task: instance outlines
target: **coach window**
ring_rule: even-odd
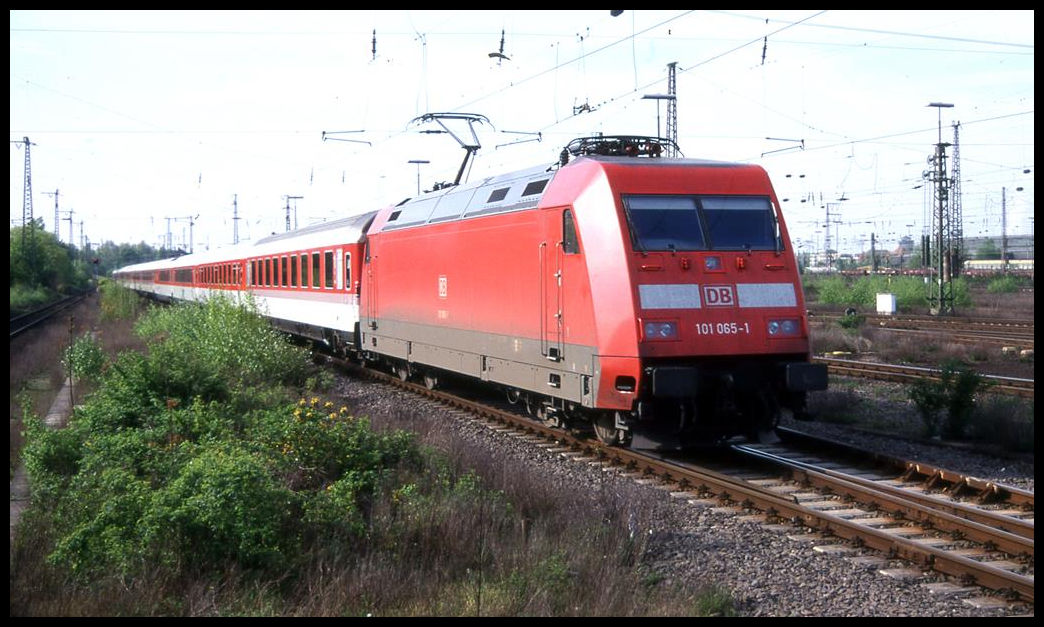
[[[272,258],[266,258],[265,263],[265,286],[271,286],[273,282],[273,271]]]
[[[334,267],[334,253],[331,251],[325,251],[323,255],[324,269],[324,287],[327,289],[333,289],[334,285],[335,270]]]
[[[312,259],[310,274],[311,274],[311,286],[317,290],[320,286],[321,275],[320,256],[318,252],[311,253]]]
[[[274,275],[273,280],[273,287],[279,287],[281,283],[281,278],[284,271],[283,268],[280,257],[274,257],[273,260]]]
[[[349,291],[351,291],[353,286],[351,280],[351,253],[345,253],[344,258],[344,288]]]
[[[308,257],[307,253],[300,253],[300,271],[299,284],[301,288],[307,289],[309,285],[308,272]]]
[[[563,224],[562,228],[563,238],[563,252],[566,254],[578,254],[580,251],[575,225],[571,210],[566,209],[563,213]]]
[[[290,287],[298,287],[297,270],[297,255],[290,255],[289,258],[290,266],[289,275],[289,279]]]
[[[282,287],[289,287],[289,270],[288,259],[287,255],[282,257],[281,279],[281,283]]]

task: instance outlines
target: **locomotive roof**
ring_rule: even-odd
[[[587,162],[663,167],[693,166],[717,168],[741,168],[758,167],[748,164],[700,159],[643,158],[590,154],[577,157],[564,166],[538,166],[490,177],[470,183],[436,190],[402,202],[391,210],[386,223],[378,225],[377,231],[386,231],[421,225],[533,208],[537,206],[549,184],[559,170]]]
[[[381,230],[390,230],[423,224],[454,220],[481,215],[507,212],[536,207],[548,184],[557,171],[544,165],[484,178],[474,182],[433,191],[405,201],[395,207]]]

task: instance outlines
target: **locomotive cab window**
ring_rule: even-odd
[[[775,217],[768,197],[732,196],[703,197],[700,200],[710,241],[714,249],[777,249],[777,242]]]
[[[768,197],[760,196],[631,195],[622,197],[634,249],[638,251],[755,250],[774,250],[778,248],[778,232],[774,213]]]

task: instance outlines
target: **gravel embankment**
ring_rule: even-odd
[[[717,585],[731,592],[741,616],[987,616],[1032,614],[1032,607],[983,608],[967,604],[961,597],[932,594],[924,584],[945,579],[930,573],[918,580],[900,580],[878,573],[881,568],[908,568],[912,565],[895,559],[884,565],[860,565],[843,556],[813,552],[812,545],[834,543],[827,540],[811,542],[790,538],[808,532],[800,527],[782,533],[706,505],[695,505],[669,495],[667,491],[612,474],[588,463],[574,461],[517,438],[453,416],[449,410],[380,385],[346,377],[338,390],[355,411],[379,422],[381,416],[415,410],[442,422],[456,438],[493,449],[498,460],[539,472],[562,489],[584,495],[585,491],[609,489],[641,505],[643,526],[635,531],[650,535],[645,560],[670,583]],[[896,456],[921,460],[934,465],[1026,488],[1033,489],[1033,460],[998,459],[968,451],[870,435],[835,425],[803,422],[789,424]]]

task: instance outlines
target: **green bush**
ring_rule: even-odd
[[[10,285],[9,294],[9,307],[12,315],[28,312],[40,307],[52,300],[55,300],[55,293],[43,286],[37,285],[28,285],[20,283]]]
[[[85,333],[75,340],[72,345],[64,352],[63,365],[67,371],[71,371],[75,379],[86,381],[97,381],[100,377],[106,361],[105,355],[100,345],[91,333]]]
[[[881,293],[895,293],[897,309],[907,311],[923,310],[927,303],[926,299],[928,287],[921,276],[890,276],[874,275],[858,277],[848,277],[841,275],[830,275],[823,277],[804,277],[806,293],[815,295],[818,304],[876,309],[876,294]],[[954,280],[953,284],[954,302],[956,306],[971,306],[971,299],[968,284],[963,276]]]
[[[1022,281],[1014,276],[1008,275],[989,279],[986,290],[991,293],[1012,293],[1016,292],[1020,289]]]
[[[102,321],[132,319],[139,315],[144,306],[144,301],[134,291],[124,287],[113,281],[104,277],[99,280],[98,288],[101,317]]]
[[[292,545],[293,537],[286,529],[295,518],[297,496],[273,476],[265,459],[241,446],[228,442],[201,447],[198,454],[188,461],[168,484],[155,491],[138,525],[146,544],[163,548],[159,557],[170,566],[187,563],[205,567],[219,567],[230,561],[244,569],[281,567],[293,554],[286,550]]]
[[[962,363],[955,361],[949,361],[944,365],[941,375],[942,386],[948,391],[946,404],[947,414],[946,427],[943,434],[949,438],[958,439],[964,437],[973,412],[975,408],[977,394],[986,387],[986,383],[982,376],[972,370]]]
[[[302,385],[312,368],[306,352],[288,343],[286,335],[277,331],[259,315],[252,300],[248,298],[239,303],[228,297],[218,295],[203,303],[187,303],[173,307],[149,309],[136,324],[136,331],[150,342],[150,361],[162,375],[160,379],[166,381],[164,396],[187,401],[197,396],[207,399],[227,399],[232,392],[259,385],[270,386],[282,384],[296,386]]]
[[[938,381],[918,381],[911,386],[908,394],[917,407],[925,424],[927,437],[941,435],[953,439],[964,438],[976,404],[976,396],[986,385],[985,380],[977,373],[958,361],[950,360],[944,364]],[[945,421],[939,415],[939,411],[946,409]]]

